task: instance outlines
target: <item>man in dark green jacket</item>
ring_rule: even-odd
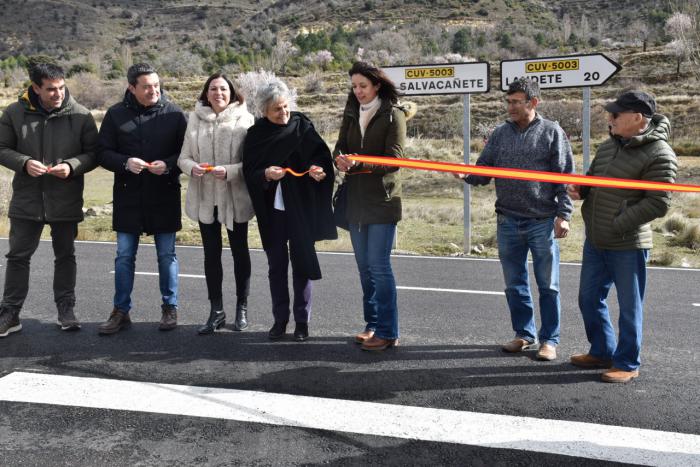
[[[639,375],[642,328],[643,302],[646,280],[646,264],[652,244],[651,221],[666,214],[670,204],[671,192],[569,186],[569,194],[574,199],[584,199],[582,210],[586,231],[580,280],[579,303],[588,339],[591,345],[589,353],[571,356],[572,365],[587,368],[608,368],[601,376],[604,382],[626,383]],[[641,91],[630,91],[620,95],[617,100],[606,105],[611,137],[600,146],[587,175],[673,183],[677,173],[677,160],[674,152],[668,143],[670,124],[666,117],[656,113],[656,104],[653,97]],[[613,283],[616,288],[620,311],[618,341],[611,322],[606,300]]]
[[[78,222],[83,221],[83,174],[96,167],[95,152],[97,141],[97,129],[91,113],[71,97],[65,86],[63,70],[54,64],[41,64],[34,65],[30,71],[31,86],[22,94],[17,102],[10,105],[0,117],[0,164],[14,171],[13,193],[9,208],[10,230],[3,298],[0,304],[0,338],[21,330],[19,314],[28,292],[31,257],[38,246],[44,225],[49,223],[55,257],[53,290],[58,312],[58,324],[62,330],[78,330],[80,325],[74,314],[76,273],[74,246]]]

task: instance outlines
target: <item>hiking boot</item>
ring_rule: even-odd
[[[626,383],[639,376],[639,370],[625,371],[614,367],[602,373],[601,377],[602,381],[610,383]]]
[[[570,357],[570,361],[572,365],[582,368],[600,368],[607,369],[612,367],[612,360],[607,359],[603,359],[593,356],[589,354],[577,354]]]
[[[117,308],[114,308],[109,317],[107,321],[102,323],[98,327],[98,333],[102,335],[113,334],[118,332],[124,327],[130,326],[131,322],[129,314]]]
[[[162,307],[162,315],[158,330],[165,331],[175,329],[177,325],[177,307],[173,305],[168,305],[164,304]]]
[[[14,310],[7,308],[2,308],[0,311],[0,338],[5,337],[12,333],[20,331],[22,328],[18,315],[19,315],[19,311]]]
[[[536,355],[537,360],[544,361],[551,361],[557,359],[556,346],[546,343],[542,343],[540,346],[538,351]]]
[[[74,313],[74,307],[73,303],[61,303],[57,305],[58,313],[57,323],[61,328],[62,331],[75,331],[80,330],[81,326]]]
[[[398,339],[385,339],[374,336],[367,340],[362,344],[361,349],[367,351],[383,351],[390,348],[395,347],[399,345]]]
[[[248,327],[247,314],[247,297],[242,297],[237,300],[235,321],[233,327],[233,331],[242,331]]]
[[[361,344],[372,338],[374,335],[375,330],[366,330],[354,336],[354,339],[356,343]]]
[[[516,353],[524,351],[533,349],[536,344],[521,338],[516,338],[511,341],[503,345],[502,346],[502,351],[510,353]]]

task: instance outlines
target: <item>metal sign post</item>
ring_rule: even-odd
[[[464,162],[468,164],[470,160],[470,133],[471,129],[470,108],[470,94],[475,93],[487,93],[490,88],[490,68],[487,62],[412,65],[387,67],[382,68],[388,76],[394,83],[401,95],[446,95],[463,94],[463,118]],[[471,250],[471,194],[470,185],[464,183],[464,252],[468,254]]]
[[[463,183],[464,197],[464,220],[463,218],[464,232],[463,249],[466,254],[471,253],[471,185],[467,183]],[[465,164],[470,164],[470,105],[470,95],[468,94],[463,96],[463,130],[464,152],[463,158]]]
[[[590,165],[590,118],[591,114],[590,110],[591,92],[591,87],[583,87],[583,104],[582,127],[582,135],[583,145],[582,149],[583,153],[583,168],[582,173],[586,174]]]

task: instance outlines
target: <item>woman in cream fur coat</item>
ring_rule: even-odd
[[[251,263],[247,240],[248,221],[255,215],[242,173],[241,150],[248,128],[254,124],[254,118],[247,110],[243,98],[235,89],[232,82],[223,74],[217,73],[207,79],[194,110],[190,115],[186,133],[178,164],[183,173],[190,176],[186,199],[186,215],[199,223],[204,251],[205,275],[211,309],[209,317],[205,325],[198,329],[198,334],[210,334],[224,325],[226,317],[223,308],[222,285],[223,278],[221,225],[225,225],[233,258],[237,300],[234,330],[241,331],[247,327],[247,302],[251,272]]]

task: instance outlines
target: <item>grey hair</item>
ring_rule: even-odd
[[[269,105],[283,98],[289,102],[291,109],[292,100],[292,96],[288,87],[280,80],[274,80],[260,86],[257,90],[255,96],[255,104],[257,115],[264,116]]]

